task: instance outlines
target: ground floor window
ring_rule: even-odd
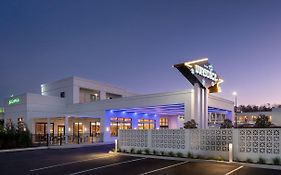
[[[59,136],[61,135],[65,135],[65,126],[63,125],[58,125],[58,129],[57,132]]]
[[[168,124],[169,120],[168,122],[168,118],[160,118],[160,128],[168,128],[169,125]]]
[[[47,128],[47,123],[36,123],[35,126],[35,135],[46,135],[48,133]],[[53,135],[54,135],[54,123],[50,123],[50,134]]]
[[[155,127],[156,121],[152,119],[138,119],[138,129],[154,129]]]
[[[132,127],[132,119],[130,118],[120,118],[114,117],[116,118],[111,118],[110,121],[110,132],[111,136],[118,136],[118,130],[120,129],[124,129],[124,130],[133,128]]]
[[[73,135],[76,136],[84,134],[83,133],[83,124],[80,122],[77,122],[73,123]]]
[[[90,136],[91,136],[95,137],[100,135],[100,122],[90,122]]]

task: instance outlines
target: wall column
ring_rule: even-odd
[[[50,140],[50,118],[47,118],[47,139],[48,139],[47,141],[49,144]]]
[[[68,137],[69,133],[67,132],[69,132],[68,127],[69,116],[65,116],[65,122],[64,120],[65,130],[65,144],[68,144]]]
[[[204,116],[203,120],[204,124],[204,129],[207,129],[208,127],[208,89],[204,89],[204,101],[203,106],[204,112]]]
[[[106,98],[106,92],[104,91],[100,91],[100,100],[105,100]]]
[[[196,122],[197,124],[198,122],[198,128],[202,128],[201,119],[201,89],[199,84],[197,83],[195,83],[194,86],[194,119]]]

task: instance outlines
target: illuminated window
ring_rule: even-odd
[[[100,135],[100,122],[90,122],[90,136],[91,136],[95,137]]]
[[[35,126],[35,135],[46,135],[48,133],[47,130],[47,123],[36,123]],[[50,123],[50,134],[53,135],[54,135],[54,123]]]
[[[116,118],[111,118],[110,127],[110,132],[111,136],[118,136],[118,130],[121,129],[125,130],[127,129],[131,129],[132,127],[132,119],[130,118],[118,118],[114,117]]]
[[[75,136],[79,136],[77,135],[81,136],[83,133],[83,126],[82,122],[77,122],[73,123],[73,135]]]
[[[168,128],[168,118],[160,118],[160,128]]]
[[[139,119],[138,122],[138,129],[154,129],[155,127],[155,125],[156,121],[151,119]]]

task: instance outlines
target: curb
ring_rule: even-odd
[[[118,152],[117,154],[121,155],[137,157],[144,157],[157,159],[170,160],[180,161],[197,162],[214,162],[218,163],[233,164],[242,165],[242,166],[258,168],[268,169],[281,170],[281,166],[279,165],[275,165],[261,164],[247,163],[237,162],[233,161],[233,162],[224,161],[210,160],[198,159],[182,158],[176,157],[160,156],[152,155],[136,154],[122,153]]]
[[[24,148],[14,149],[10,149],[0,150],[0,153],[15,152],[29,151],[38,150],[48,149],[48,147],[46,146],[42,146],[44,147],[38,147]]]
[[[52,149],[72,149],[86,147],[92,147],[106,145],[115,144],[112,142],[106,142],[104,143],[88,144],[76,144],[70,145],[54,146],[47,146],[35,147],[25,148],[9,149],[0,150],[0,153],[14,152],[31,151],[37,150]]]
[[[114,142],[104,142],[106,143],[102,142],[104,143],[87,144],[76,144],[70,145],[72,144],[67,145],[57,146],[50,146],[47,148],[52,149],[72,149],[86,147],[93,147],[107,145],[114,144]]]

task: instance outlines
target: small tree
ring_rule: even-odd
[[[220,128],[232,128],[233,127],[232,122],[230,119],[225,119],[223,123],[222,122]]]
[[[184,128],[186,129],[190,129],[197,128],[197,124],[194,119],[191,119],[191,120],[184,123]]]
[[[261,116],[260,114],[256,120],[256,122],[254,126],[256,128],[266,128],[270,127],[271,123],[269,120],[269,117],[263,114],[261,114]]]

